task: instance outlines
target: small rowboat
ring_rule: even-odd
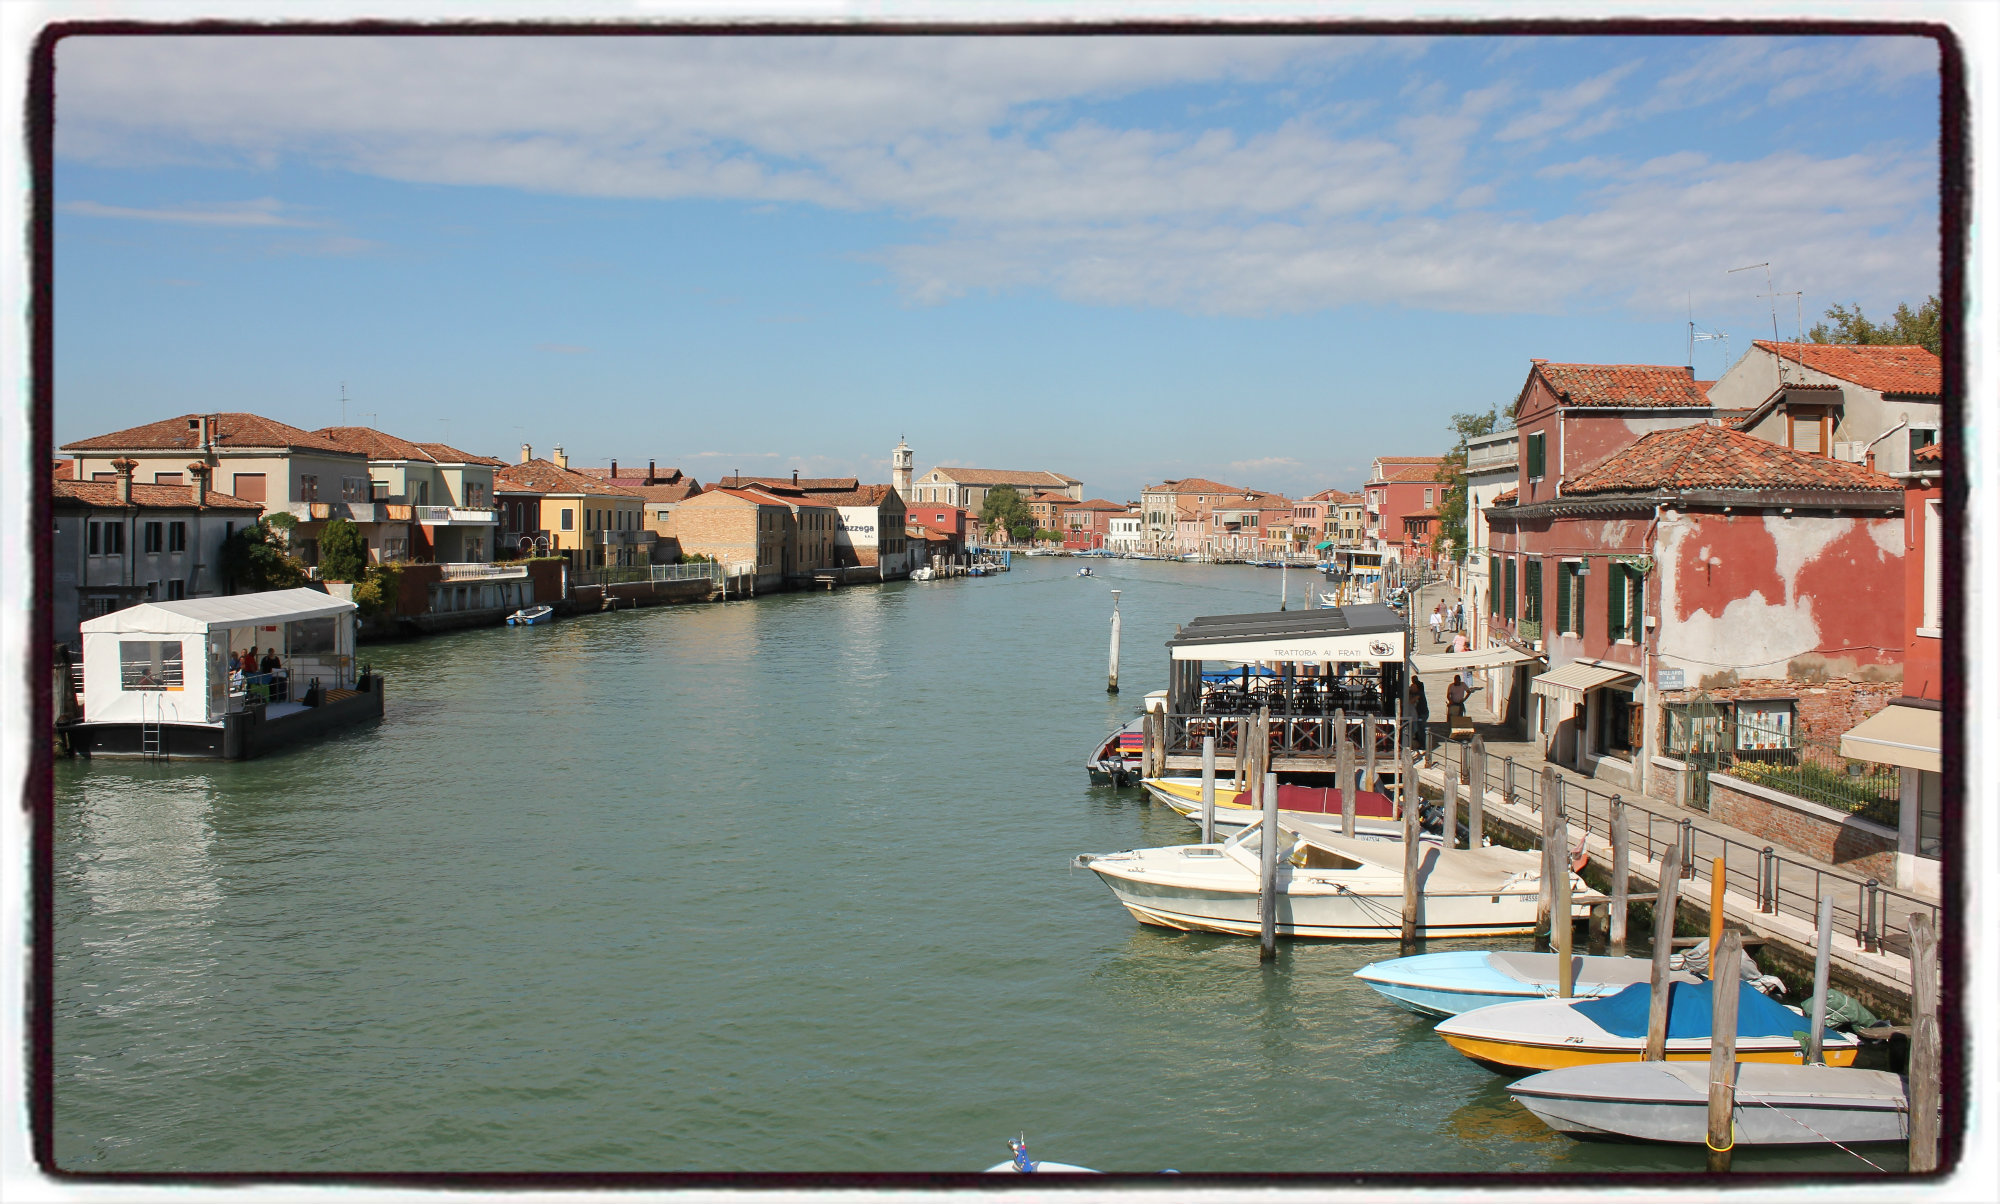
[[[1371,963],[1354,974],[1394,1003],[1420,1015],[1449,1017],[1477,1008],[1557,996],[1559,957],[1553,953],[1473,951],[1455,951],[1424,954]],[[1573,997],[1590,998],[1617,992],[1635,983],[1650,983],[1651,960],[1636,958],[1573,956]],[[1676,971],[1673,981],[1696,982],[1695,975]]]
[[[1651,983],[1642,981],[1605,996],[1589,999],[1548,999],[1500,1004],[1468,1011],[1441,1022],[1435,1029],[1455,1050],[1501,1073],[1524,1073],[1606,1062],[1640,1061],[1646,1041],[1651,1002]],[[1798,1010],[1776,1002],[1747,983],[1739,983],[1737,1061],[1801,1064],[1810,1021]],[[1674,1060],[1707,1062],[1712,1050],[1713,983],[1670,982],[1665,1057]],[[1859,1042],[1854,1036],[1827,1029],[1822,1040],[1827,1063],[1847,1067],[1855,1058]]]
[[[1281,820],[1301,820],[1338,829],[1341,813],[1341,791],[1337,788],[1317,788],[1281,783],[1277,791]],[[1378,792],[1356,791],[1357,837],[1401,839],[1402,829],[1393,800]],[[1201,819],[1201,784],[1199,778],[1149,778],[1140,780],[1150,797],[1198,823]],[[1219,784],[1215,798],[1215,828],[1218,833],[1233,832],[1261,820],[1262,811],[1251,807],[1251,794]]]
[[[1109,735],[1086,759],[1086,767],[1091,785],[1123,787],[1138,781],[1144,742],[1143,717],[1137,717]]]
[[[552,606],[544,604],[518,610],[509,616],[506,621],[508,625],[534,625],[551,621],[554,614]]]
[[[1736,1145],[1801,1145],[1903,1142],[1909,1138],[1909,1106],[1905,1081],[1891,1072],[1824,1066],[1739,1062],[1734,1065],[1732,1133]],[[1510,1084],[1507,1092],[1552,1128],[1577,1139],[1618,1139],[1686,1144],[1707,1142],[1708,1064],[1701,1062],[1635,1062],[1578,1066],[1538,1073]]]

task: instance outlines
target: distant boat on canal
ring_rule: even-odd
[[[553,606],[544,604],[518,610],[506,618],[507,625],[522,626],[551,622],[554,616]]]
[[[1277,881],[1277,935],[1337,939],[1394,939],[1400,936],[1404,850],[1401,841],[1349,839],[1320,824],[1281,820]],[[1095,872],[1141,923],[1183,930],[1259,936],[1260,860],[1263,828],[1250,825],[1224,843],[1161,847],[1076,857],[1072,864]],[[1417,933],[1421,939],[1526,934],[1534,929],[1540,885],[1540,855],[1494,846],[1458,851],[1426,838],[1420,846]],[[1590,902],[1603,897],[1572,875],[1573,916],[1587,915]]]

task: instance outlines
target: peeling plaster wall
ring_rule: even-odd
[[[1662,622],[1657,650],[1662,667],[1684,667],[1689,684],[1753,678],[1899,680],[1903,653],[1903,565],[1901,520],[1802,514],[1790,517],[1693,513],[1662,519],[1657,556]]]

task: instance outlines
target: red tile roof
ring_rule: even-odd
[[[718,483],[724,487],[735,488],[771,486],[789,489],[793,488],[810,493],[851,493],[859,487],[858,477],[833,478],[797,478],[774,476],[751,476],[729,475],[721,478]]]
[[[1706,394],[1685,368],[1676,366],[1555,363],[1537,361],[1531,372],[1539,374],[1564,405],[1586,407],[1647,407],[1704,408],[1708,405]]]
[[[1918,396],[1938,396],[1942,386],[1941,360],[1921,346],[1788,343],[1756,340],[1753,345],[1813,370],[1881,392]]]
[[[1382,479],[1387,482],[1436,482],[1437,472],[1442,462],[1441,457],[1422,464],[1412,464],[1402,467],[1389,469]]]
[[[69,459],[53,459],[51,465],[52,479],[76,479],[76,461]]]
[[[116,500],[116,481],[79,481],[59,479],[52,483],[54,503],[70,501],[98,507],[116,507],[124,505]],[[191,487],[184,485],[135,484],[131,488],[132,506],[150,509],[195,510]],[[205,505],[200,508],[257,513],[264,509],[262,504],[211,490],[206,495]]]
[[[638,485],[646,483],[647,478],[638,461],[626,460],[621,466],[615,459],[610,467],[578,467],[573,470],[616,484],[627,485]],[[653,484],[676,484],[682,477],[681,469],[670,467],[663,469],[655,467],[653,474]],[[614,476],[612,472],[612,466],[620,467],[620,472]]]
[[[1563,482],[1562,496],[1694,488],[1739,489],[1899,490],[1901,486],[1891,478],[1861,465],[1798,452],[1736,430],[1705,424],[1648,433],[1606,462]]]
[[[1100,511],[1114,511],[1123,514],[1128,508],[1122,503],[1115,503],[1105,499],[1091,499],[1076,503],[1073,508],[1081,510]]]
[[[816,493],[811,500],[829,505],[853,507],[866,506],[878,506],[894,492],[893,486],[886,484],[861,485],[855,490],[842,493]]]
[[[1496,505],[1510,505],[1517,504],[1519,493],[1518,488],[1511,488],[1496,496],[1491,504]]]
[[[523,463],[508,465],[495,473],[494,488],[496,492],[524,492],[542,494],[579,494],[599,496],[634,496],[633,491],[622,487],[613,486],[581,473],[560,467],[550,461],[538,458]]]
[[[704,492],[697,482],[686,478],[671,484],[637,485],[619,486],[627,491],[643,498],[650,504],[675,503]]]
[[[427,453],[433,460],[441,464],[476,464],[498,468],[505,467],[509,462],[494,457],[470,453],[441,442],[420,442],[416,445]]]
[[[1939,443],[1934,443],[1921,448],[1912,454],[1912,460],[1919,463],[1930,463],[1943,464],[1943,445]]]
[[[1168,480],[1159,485],[1147,487],[1143,492],[1154,493],[1191,494],[1220,494],[1239,495],[1247,492],[1243,488],[1218,482],[1207,478],[1193,477],[1175,480]]]
[[[961,485],[992,486],[1008,485],[1038,489],[1054,488],[1061,489],[1079,482],[1074,478],[1042,470],[996,470],[960,467],[939,466],[931,470],[943,474],[947,480]]]
[[[288,449],[350,455],[349,450],[321,433],[307,431],[254,414],[229,412],[209,415],[211,443],[225,449],[264,448]],[[101,453],[128,451],[156,452],[177,450],[196,451],[199,445],[198,420],[205,415],[192,413],[63,445],[61,450]]]

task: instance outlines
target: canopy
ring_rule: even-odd
[[[1315,550],[1325,550],[1334,547],[1334,541],[1323,541],[1315,545]]]
[[[1385,605],[1366,604],[1357,606],[1196,617],[1168,642],[1173,661],[1296,662],[1402,662],[1405,658],[1406,621]]]
[[[1841,736],[1840,755],[1852,759],[1930,772],[1941,772],[1941,715],[1939,711],[1897,704],[1892,704]]]
[[[1456,672],[1461,670],[1493,668],[1539,660],[1535,655],[1508,646],[1496,646],[1459,653],[1441,653],[1414,655],[1411,660],[1420,674]]]
[[[352,612],[358,609],[354,603],[308,587],[257,593],[140,604],[80,624],[82,633],[204,633],[238,627],[273,625]]]
[[[1578,703],[1584,694],[1591,690],[1614,684],[1636,684],[1639,680],[1636,674],[1625,667],[1604,665],[1587,661],[1576,661],[1531,679],[1532,692],[1559,702]]]

